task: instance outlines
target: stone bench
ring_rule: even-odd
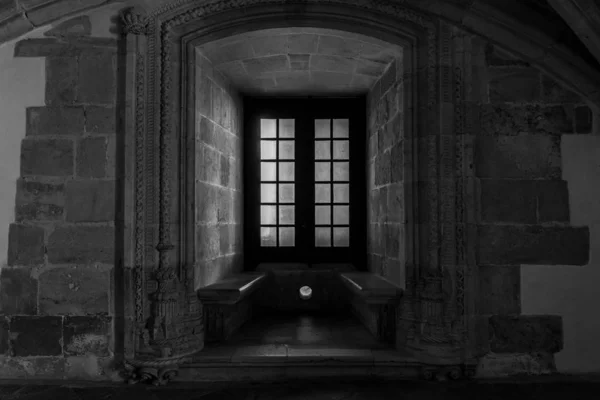
[[[252,317],[253,307],[252,294],[261,287],[266,277],[266,272],[253,272],[236,274],[197,290],[197,295],[203,306],[205,342],[215,342],[227,340],[233,333]]]
[[[349,294],[349,302],[355,315],[364,325],[378,340],[391,344],[395,344],[396,328],[396,313],[399,302],[403,294],[403,289],[392,282],[381,276],[367,272],[345,272],[338,275],[348,290]]]

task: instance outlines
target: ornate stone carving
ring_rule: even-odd
[[[171,264],[170,253],[174,247],[170,235],[171,188],[171,151],[174,141],[180,140],[180,132],[175,132],[172,119],[181,116],[172,110],[172,102],[179,97],[177,82],[172,82],[173,73],[175,48],[180,45],[174,36],[174,29],[194,20],[206,18],[215,13],[258,5],[291,5],[295,3],[344,6],[384,13],[393,16],[402,22],[418,25],[424,32],[427,44],[427,83],[425,108],[419,110],[430,125],[423,128],[424,136],[414,138],[423,141],[425,151],[417,156],[425,158],[414,165],[427,165],[428,199],[421,199],[419,205],[426,208],[429,217],[427,231],[427,263],[416,260],[415,273],[410,272],[405,298],[408,306],[403,306],[403,317],[408,326],[407,339],[417,346],[426,343],[454,348],[458,345],[456,338],[458,322],[463,316],[464,280],[459,270],[463,237],[456,222],[462,220],[458,214],[450,211],[463,200],[459,196],[461,181],[455,167],[461,168],[459,149],[450,141],[440,141],[438,89],[439,41],[448,48],[450,39],[444,35],[438,42],[439,28],[430,19],[407,8],[397,1],[347,0],[219,0],[203,2],[199,5],[191,0],[179,0],[171,3],[150,13],[147,18],[134,13],[124,13],[122,18],[125,32],[138,35],[147,35],[145,58],[147,70],[139,74],[145,86],[139,93],[144,99],[137,102],[146,108],[139,112],[143,121],[136,121],[136,135],[141,135],[143,140],[136,141],[136,178],[141,174],[136,186],[136,268],[154,267],[155,288],[149,309],[144,308],[143,273],[136,275],[136,317],[146,330],[140,339],[139,360],[132,362],[136,376],[134,380],[150,380],[161,384],[176,373],[176,365],[193,352],[194,340],[183,334],[183,314],[197,309],[185,295],[185,287],[177,280],[176,267]],[[450,179],[451,185],[443,185],[439,180],[440,176]],[[146,310],[150,311],[151,319],[143,322]],[[440,165],[441,153],[445,154],[444,165]],[[156,250],[147,244],[159,242]],[[444,224],[444,235],[439,235]],[[157,93],[154,84],[159,84]]]
[[[141,12],[133,8],[129,8],[122,11],[120,16],[121,22],[121,29],[123,34],[143,35],[147,35],[149,31],[148,26],[148,18]]]

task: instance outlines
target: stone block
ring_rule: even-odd
[[[77,152],[76,173],[79,178],[103,178],[107,176],[107,139],[104,137],[90,137],[79,140],[77,148]]]
[[[223,126],[222,115],[222,108],[224,105],[223,103],[224,91],[221,87],[213,83],[212,88],[211,98],[212,97],[212,117],[213,122],[219,125]]]
[[[387,66],[387,68],[381,78],[381,92],[382,96],[385,96],[393,86],[396,81],[396,68],[394,63],[392,63]]]
[[[219,235],[220,255],[227,255],[231,253],[232,244],[232,240],[235,232],[234,231],[235,225],[231,225],[227,224],[228,225],[219,225]]]
[[[0,356],[1,356],[7,353],[9,349],[9,341],[10,337],[9,326],[8,320],[2,315],[0,317]]]
[[[45,183],[28,180],[24,178],[20,178],[17,183],[17,191],[15,212],[17,222],[21,222],[25,220],[62,220],[64,212],[64,184]]]
[[[490,317],[489,322],[489,338],[491,351],[497,353],[522,353],[543,352],[556,353],[562,350],[563,346],[563,340],[562,317],[549,315],[539,315],[505,316],[495,315]]]
[[[219,189],[215,186],[200,182],[196,182],[196,222],[201,223],[211,223],[213,224],[217,222],[218,198],[218,193]]]
[[[242,60],[254,57],[254,54],[252,46],[248,46],[247,42],[243,41],[239,41],[221,46],[208,49],[205,52],[206,57],[211,60],[214,65],[230,62],[236,60]]]
[[[398,142],[393,145],[390,152],[391,170],[391,183],[398,183],[404,181],[404,173],[405,175],[404,166],[404,149],[403,142]]]
[[[538,135],[524,135],[516,136],[502,136],[494,137],[478,136],[475,141],[475,171],[477,176],[481,178],[522,179],[561,179],[561,169],[560,136]]]
[[[484,51],[486,63],[489,66],[520,66],[524,67],[529,66],[529,64],[510,53],[493,45],[488,43],[485,47]]]
[[[114,228],[107,226],[69,226],[65,227],[60,227],[50,234],[48,242],[47,250],[49,262],[54,264],[83,263],[92,263],[97,262],[111,264],[114,262]]]
[[[509,180],[487,179],[481,179],[481,217],[484,222],[508,222],[528,224],[535,224],[537,221],[537,200],[536,181],[520,180],[511,179]]]
[[[63,327],[63,332],[64,352],[66,356],[73,356],[94,355],[98,357],[104,357],[109,356],[109,338],[111,331],[111,318],[104,316],[69,316],[64,318]]]
[[[230,164],[229,157],[225,156],[226,155],[221,154],[220,161],[220,185],[221,185],[225,187],[229,186],[230,168]]]
[[[271,55],[286,54],[287,50],[288,36],[286,35],[270,35],[268,36],[263,36],[256,38],[252,39],[249,44],[253,48],[255,57],[259,57]]]
[[[0,314],[11,315],[33,315],[37,314],[37,305],[38,281],[31,276],[31,268],[25,267],[18,267],[14,268],[6,267],[0,268]]]
[[[232,221],[233,213],[233,202],[232,191],[227,189],[220,189],[217,194],[217,202],[218,206],[217,215],[217,221],[220,223],[228,223]]]
[[[7,357],[1,360],[0,365],[0,374],[3,378],[20,379],[31,379],[60,381],[64,379],[65,359],[61,357],[53,356],[44,356],[40,357],[29,357],[25,358],[19,357]],[[36,397],[36,392],[35,385],[33,390],[22,388],[19,392],[19,396],[26,394],[27,397]],[[42,396],[45,397],[50,394],[44,391]],[[32,384],[27,386],[31,388]]]
[[[61,342],[62,338],[63,318],[60,316],[15,316],[11,318],[10,324],[11,340],[10,340],[15,357],[38,356],[58,356],[62,355],[62,349]]]
[[[540,74],[538,70],[533,68],[495,68],[493,67],[488,69],[489,79],[489,92],[490,102],[494,103],[499,102],[528,102],[539,101],[541,93]]]
[[[64,38],[72,37],[89,36],[91,35],[91,24],[89,16],[83,16],[72,18],[61,23],[44,33],[45,36],[59,37]]]
[[[285,55],[275,55],[273,56],[268,56],[243,60],[244,67],[249,75],[255,76],[259,76],[268,73],[282,71],[288,71],[290,68],[288,57]]]
[[[203,148],[203,158],[201,167],[201,174],[200,179],[205,182],[217,185],[221,184],[220,183],[220,156],[221,156],[219,152],[207,146],[201,145]]]
[[[480,314],[498,314],[502,315],[513,314],[521,314],[520,289],[520,266],[481,266],[479,269],[479,294],[478,301]]]
[[[23,266],[40,264],[44,263],[44,229],[40,227],[36,226],[17,224],[14,223],[9,225],[8,261],[8,265],[19,265]]]
[[[99,267],[78,265],[73,267],[56,267],[42,271],[39,277],[39,312],[43,315],[78,315],[83,316],[93,314],[106,314],[109,310],[110,268],[106,266]]]
[[[310,57],[310,65],[309,69],[312,70],[329,71],[346,73],[351,74],[354,72],[354,63],[352,59],[346,57],[342,57],[334,55],[323,55],[315,54]]]
[[[385,151],[379,154],[375,159],[375,185],[379,186],[387,184],[391,182],[391,151]]]
[[[115,55],[110,51],[99,51],[92,52],[85,52],[79,57],[78,92],[78,101],[83,103],[100,104],[114,104],[116,100],[116,68]]]
[[[542,75],[542,100],[548,103],[580,103],[581,99],[579,95],[565,88],[560,84],[551,78],[546,75]]]
[[[85,108],[85,130],[87,133],[112,134],[116,134],[116,109],[112,107],[106,107],[90,106]]]
[[[288,35],[287,49],[290,54],[313,54],[317,52],[317,48],[319,40],[319,36],[314,34],[292,34]]]
[[[587,106],[581,106],[575,108],[575,133],[586,134],[592,132],[593,124],[593,115],[591,109]]]
[[[387,214],[387,218],[388,222],[399,223],[405,223],[404,204],[404,188],[402,184],[394,183],[388,187],[387,194],[388,198],[387,203],[388,210]]]
[[[538,223],[553,222],[570,222],[569,194],[567,182],[562,180],[536,180],[537,207]]]
[[[573,133],[573,125],[574,111],[573,106],[569,105],[542,106],[534,105],[508,105],[490,104],[481,106],[481,130],[484,135],[518,135],[522,133],[537,133],[554,134]]]
[[[383,74],[387,65],[379,62],[369,60],[361,59],[355,59],[356,69],[354,74],[369,76],[369,77],[378,78]],[[381,85],[371,95],[374,101],[378,101],[382,93],[381,92]]]
[[[319,54],[339,55],[345,57],[354,58],[359,56],[364,46],[362,42],[358,40],[339,37],[337,36],[321,35],[319,38],[317,52]]]
[[[115,220],[115,199],[116,181],[84,180],[72,180],[67,183],[66,188],[66,219],[70,222],[108,222]]]
[[[28,20],[35,26],[42,26],[47,24],[51,21],[55,20],[70,14],[75,14],[86,9],[95,7],[105,3],[105,0],[68,1],[66,2],[57,1],[49,2],[43,2],[43,6],[37,7],[43,1],[29,0],[20,0],[19,2],[27,11]],[[33,4],[33,6],[29,6],[26,4]]]
[[[200,68],[196,68],[196,111],[202,116],[208,118],[212,118],[212,87],[213,83]]]
[[[383,227],[385,246],[385,257],[397,260],[400,259],[400,248],[403,244],[403,239],[401,233],[401,224],[395,223],[386,223]]]
[[[32,30],[33,28],[30,22],[22,13],[16,13],[4,19],[0,25],[0,39],[3,43],[17,38]]]
[[[543,265],[586,265],[589,261],[590,239],[589,229],[585,227],[555,227],[500,225],[480,225],[478,229],[479,238],[478,257],[479,264],[486,265],[513,265],[520,264]]]
[[[46,79],[45,96],[46,104],[56,105],[57,104],[73,104],[76,100],[78,86],[77,77],[77,71],[78,65],[76,57],[46,57]]]
[[[30,136],[35,135],[81,135],[84,130],[84,112],[82,107],[28,107],[26,112],[27,114],[26,135]]]
[[[311,54],[289,54],[290,68],[295,71],[308,71],[310,68],[310,60]]]
[[[219,256],[220,248],[219,225],[197,225],[196,230],[196,257],[200,260],[210,260]]]
[[[53,176],[73,176],[74,145],[71,139],[23,139],[21,149],[21,176],[28,175]]]

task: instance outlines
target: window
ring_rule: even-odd
[[[246,191],[245,212],[245,252],[251,263],[279,261],[288,262],[317,263],[358,261],[366,256],[365,162],[364,147],[365,136],[364,115],[366,111],[363,99],[282,99],[276,100],[246,99],[245,108],[246,119],[245,136],[244,186]]]

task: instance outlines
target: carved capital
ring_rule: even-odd
[[[146,15],[142,12],[133,8],[129,8],[122,11],[120,16],[122,33],[125,35],[131,34],[136,35],[147,35],[149,30],[148,23],[148,19]]]

